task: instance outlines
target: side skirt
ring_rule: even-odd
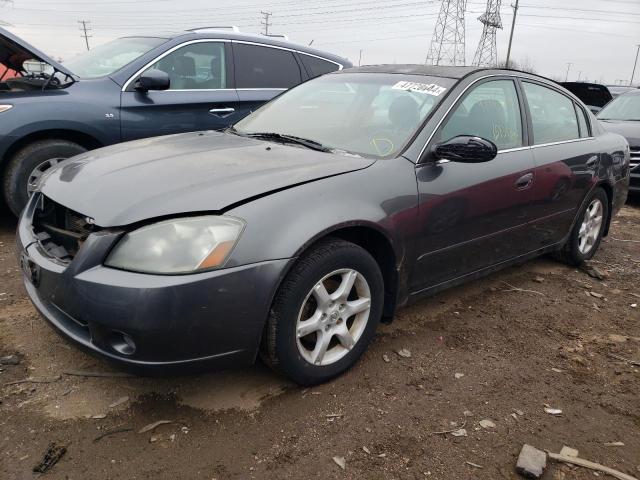
[[[435,294],[455,286],[460,285],[469,281],[481,278],[511,266],[524,263],[529,260],[560,249],[566,242],[566,238],[561,242],[514,258],[450,280],[409,294],[405,305],[408,305],[421,299]]]

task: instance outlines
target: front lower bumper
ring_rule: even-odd
[[[219,368],[252,363],[255,358],[275,290],[289,260],[276,260],[189,275],[150,275],[122,271],[102,266],[103,254],[118,240],[118,235],[103,232],[90,235],[71,263],[66,266],[49,257],[39,245],[31,232],[28,211],[20,220],[17,243],[27,292],[36,308],[57,332],[87,352],[99,356],[137,373],[148,374],[181,373],[188,366]]]

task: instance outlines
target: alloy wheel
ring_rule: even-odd
[[[362,336],[369,320],[371,305],[371,295],[369,286],[364,276],[354,269],[340,269],[328,274],[315,284],[304,300],[296,321],[296,339],[298,351],[307,362],[319,366],[330,365],[342,359],[356,344]]]
[[[604,210],[603,205],[600,199],[594,198],[585,211],[578,235],[578,248],[581,254],[586,255],[592,250],[599,237],[603,221],[603,214]]]

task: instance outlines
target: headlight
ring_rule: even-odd
[[[12,106],[14,105],[7,104],[4,104],[0,105],[0,113],[4,112],[14,107]]]
[[[106,266],[137,272],[166,274],[193,273],[202,270],[214,269],[223,266],[244,228],[244,222],[238,219],[224,216],[202,216],[167,220],[146,226],[127,234],[119,241],[106,260]]]

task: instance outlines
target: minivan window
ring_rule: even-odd
[[[530,112],[533,129],[534,143],[537,145],[572,140],[580,138],[578,122],[573,100],[554,90],[546,87],[528,82],[523,82],[524,89]]]
[[[69,60],[64,62],[64,65],[73,73],[81,78],[95,78],[108,75],[118,70],[164,42],[166,42],[167,38],[147,37],[124,37],[107,43],[94,48]]]
[[[339,65],[319,58],[303,54],[301,54],[300,57],[304,66],[311,77],[312,78],[326,74],[339,69]]]
[[[156,69],[166,72],[170,78],[170,90],[179,90],[226,89],[226,70],[225,47],[223,42],[199,42],[186,45],[165,56],[148,69]]]
[[[292,52],[287,50],[240,43],[234,43],[235,75],[237,88],[280,88],[287,89],[302,82],[300,68]]]
[[[523,146],[521,113],[515,86],[513,80],[496,80],[483,83],[472,90],[457,107],[442,129],[441,140],[445,141],[457,136],[464,135],[477,136],[491,141],[501,150],[519,147]]]

